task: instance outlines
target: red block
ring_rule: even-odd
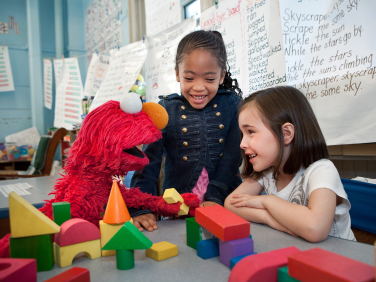
[[[287,265],[289,255],[302,252],[294,246],[286,248],[280,249],[264,253],[257,254],[246,257],[239,261],[233,268],[230,274],[228,282],[259,282],[277,282],[277,277],[278,269]]]
[[[212,206],[195,209],[195,216],[196,222],[205,228],[218,238],[223,241],[227,241],[245,238],[249,237],[250,233],[250,222],[244,219],[219,205]]]
[[[90,273],[88,269],[78,267],[74,267],[64,272],[45,281],[46,282],[90,282]]]
[[[328,281],[334,282],[345,281],[374,281],[375,277],[375,271],[374,267],[366,264],[340,255],[318,248],[314,248],[309,250],[289,256],[288,263],[289,271],[289,275],[296,279],[304,282],[317,281],[323,282]]]
[[[0,282],[11,282],[15,281],[32,282],[37,282],[37,268],[35,259],[6,259],[0,259]]]
[[[63,223],[60,227],[60,232],[55,234],[55,243],[61,247],[98,239],[102,238],[100,233],[99,228],[92,223],[83,219],[75,218],[67,221]]]

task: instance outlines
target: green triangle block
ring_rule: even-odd
[[[149,249],[153,243],[140,231],[129,221],[122,226],[119,230],[107,243],[101,250],[138,250]]]

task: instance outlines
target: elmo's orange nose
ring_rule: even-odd
[[[162,130],[167,126],[168,120],[168,116],[167,112],[164,107],[156,103],[152,102],[145,102],[147,103],[143,103],[142,111],[143,109],[149,116],[153,121],[155,126],[160,130]]]

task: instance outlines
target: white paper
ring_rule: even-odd
[[[145,0],[145,8],[146,30],[147,36],[151,36],[163,31],[172,26],[181,22],[181,8],[180,1],[160,0],[157,1],[153,0]]]
[[[100,86],[106,75],[108,69],[109,63],[109,56],[101,55],[98,56],[96,53],[94,53],[89,66],[86,79],[85,86],[85,96],[95,96]]]
[[[90,107],[90,111],[110,100],[120,101],[124,93],[127,93],[134,84],[146,59],[147,53],[146,45],[141,41],[139,41],[125,46],[116,51],[115,50],[111,52],[109,68],[105,78],[100,87]]]
[[[10,91],[14,91],[15,90],[14,85],[12,73],[12,71],[9,58],[8,47],[6,46],[0,46],[0,92]]]
[[[374,92],[376,84],[376,68],[373,60],[376,47],[376,41],[373,31],[376,21],[374,14],[375,1],[341,1],[329,0],[310,1],[282,0],[281,5],[281,11],[286,58],[288,84],[298,88],[309,99],[328,145],[365,143],[376,142],[376,96]]]
[[[56,66],[62,64],[60,76],[58,73],[56,83],[56,95],[55,112],[54,127],[63,127],[69,130],[73,129],[73,125],[83,122],[81,116],[83,112],[82,109],[82,98],[84,97],[84,93],[77,58],[69,58],[61,60],[55,60]]]
[[[175,66],[175,58],[177,50],[177,47],[182,38],[195,30],[196,22],[195,18],[190,18],[166,30],[148,38],[147,42],[148,46],[148,56],[145,65],[146,89],[146,101],[157,102],[159,101],[158,95],[168,95],[174,93],[180,93],[180,84],[176,81]]]
[[[26,190],[34,187],[31,185],[25,182],[26,183],[18,183],[6,185],[0,185],[0,191],[5,197],[9,197],[9,193],[14,192],[19,195],[30,195],[31,193]]]
[[[51,109],[52,107],[52,64],[50,60],[48,59],[43,59],[44,69],[44,104],[46,108]]]
[[[5,137],[5,142],[10,143],[15,143],[18,145],[38,145],[41,137],[36,127],[31,127],[31,128],[12,134]]]

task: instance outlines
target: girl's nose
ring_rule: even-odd
[[[240,148],[244,150],[247,148],[247,142],[246,142],[244,137],[243,137],[240,144]]]
[[[203,82],[199,80],[196,80],[196,81],[193,87],[193,90],[197,91],[201,91],[205,90],[205,87]]]

